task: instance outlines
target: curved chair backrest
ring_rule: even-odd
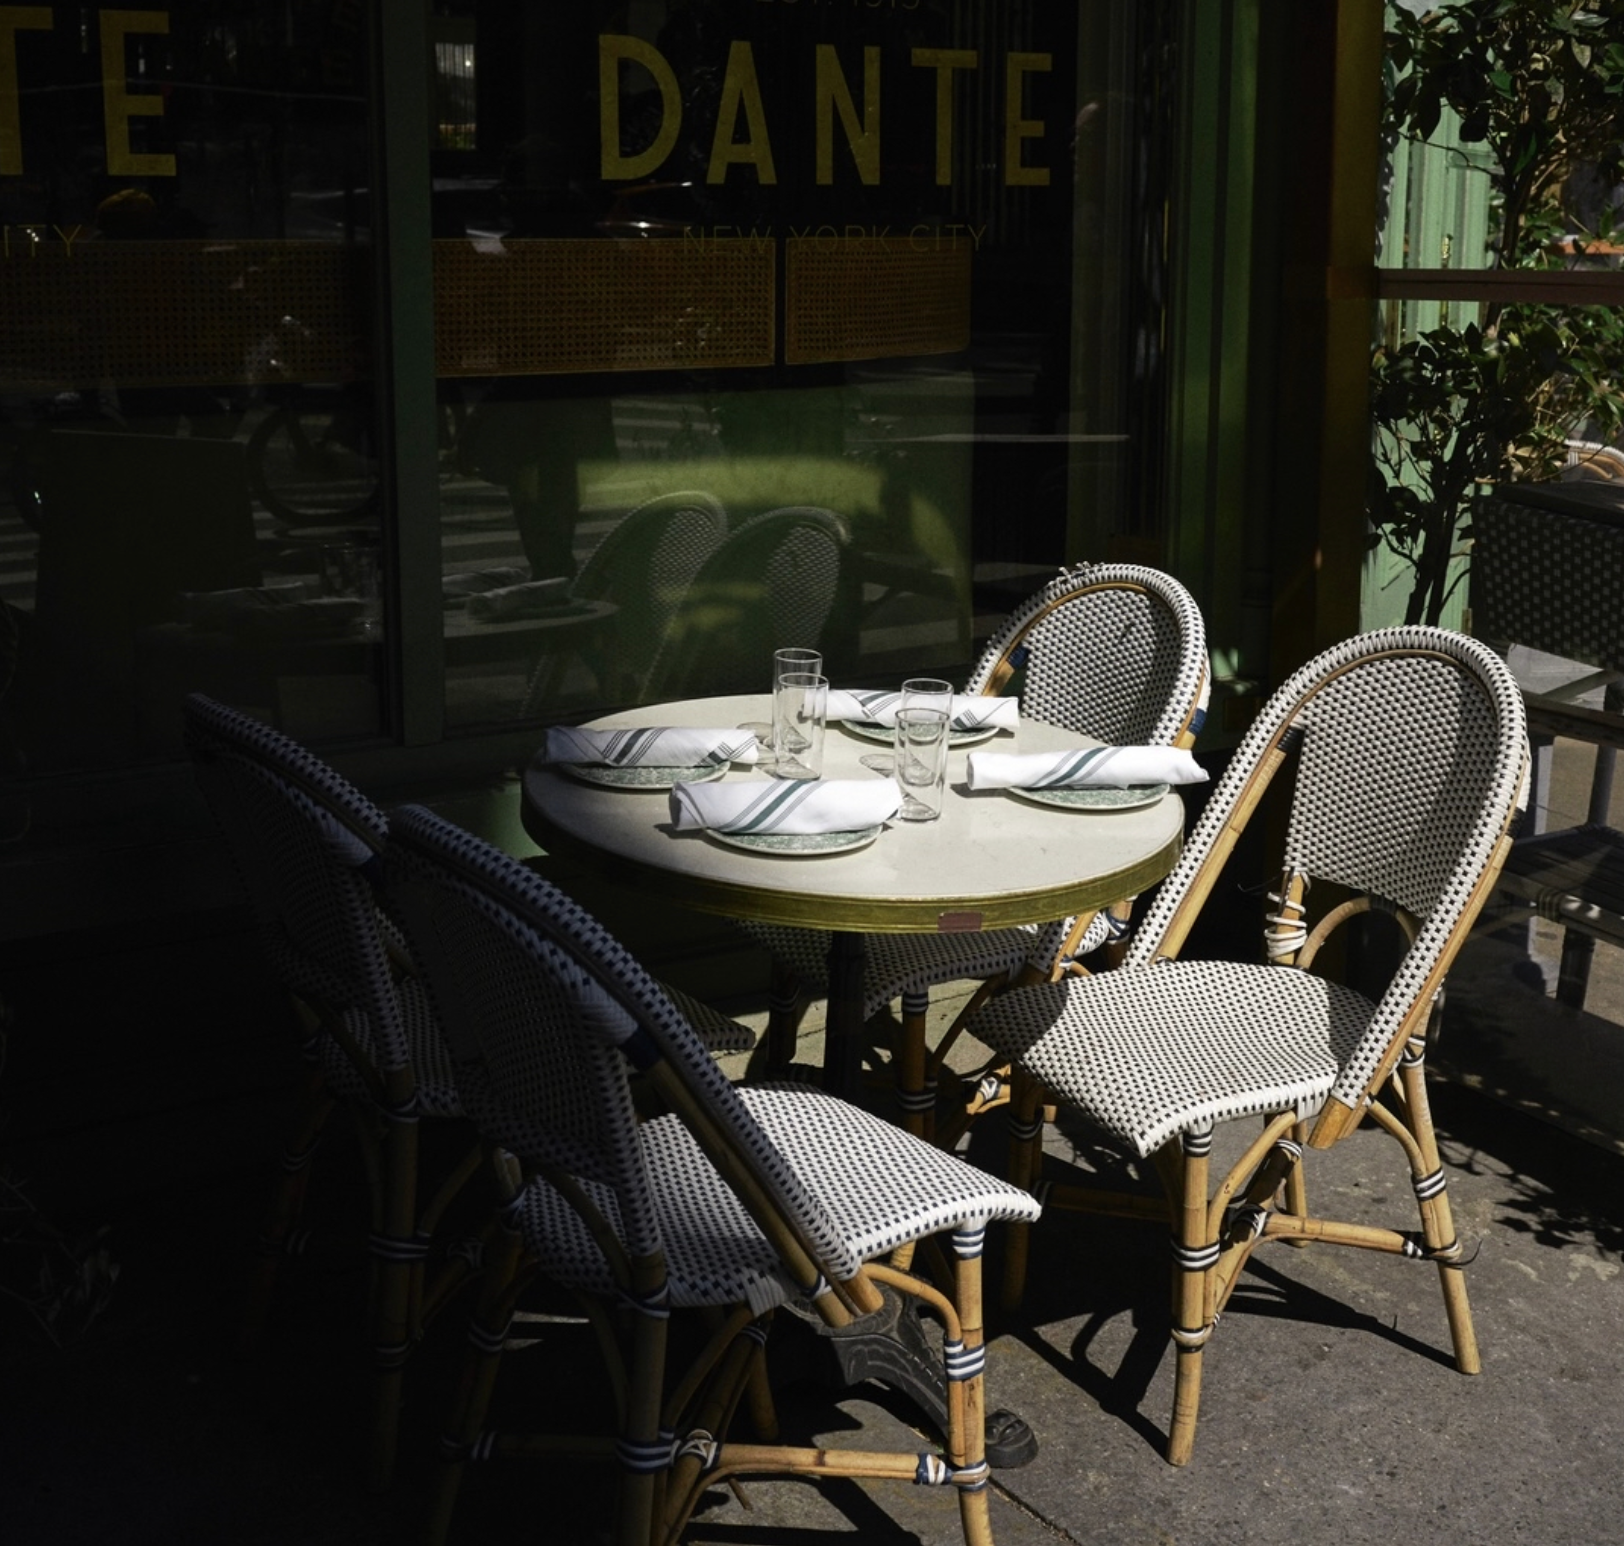
[[[629,1125],[634,1121],[625,1083],[627,1063],[654,1078],[663,1095],[675,1090],[701,1117],[688,1125],[770,1240],[801,1248],[800,1270],[786,1261],[786,1289],[820,1293],[819,1272],[844,1280],[860,1271],[838,1228],[752,1117],[690,1026],[639,964],[579,905],[523,865],[421,807],[406,806],[394,812],[385,877],[387,904],[404,929],[452,1051],[464,1104],[486,1135],[520,1156],[613,1186],[634,1252],[657,1243],[657,1226]]]
[[[286,736],[247,715],[194,692],[184,700],[185,729],[196,778],[223,831],[256,916],[263,950],[290,990],[319,1008],[364,1011],[372,1045],[363,1049],[383,1072],[406,1068],[410,1057],[369,873],[386,844],[388,827],[383,813],[334,770]]]
[[[997,693],[1019,673],[1022,714],[1118,745],[1192,745],[1204,722],[1210,685],[1204,624],[1198,606],[1180,583],[1158,570],[1123,564],[1084,565],[1063,572],[1009,616],[988,644],[967,683],[967,692]]]
[[[1158,892],[1125,957],[1129,969],[1176,953],[1264,788],[1290,758],[1296,759],[1282,882],[1283,912],[1298,913],[1308,883],[1323,879],[1409,915],[1417,932],[1358,1044],[1347,1048],[1334,1093],[1344,1124],[1393,1066],[1407,1038],[1423,1027],[1433,996],[1499,868],[1527,794],[1528,744],[1522,695],[1503,661],[1483,643],[1440,628],[1406,627],[1376,631],[1335,646],[1306,664],[1274,693],[1245,737],[1210,797],[1175,869]]]
[[[712,494],[690,489],[655,496],[632,509],[612,527],[586,557],[572,587],[572,596],[585,599],[613,601],[619,609],[611,627],[614,672],[623,680],[640,683],[655,658],[673,616],[701,567],[726,536],[728,521],[724,506]]]
[[[761,689],[773,650],[788,641],[819,648],[832,621],[839,621],[848,578],[843,556],[851,538],[846,522],[834,512],[816,507],[791,506],[773,510],[751,519],[732,532],[703,565],[671,619],[664,643],[643,687],[643,697],[649,700]]]

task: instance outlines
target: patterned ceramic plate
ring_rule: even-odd
[[[862,848],[873,842],[883,829],[880,824],[868,828],[813,834],[757,833],[727,833],[707,829],[706,836],[723,845],[758,853],[795,856],[814,856],[838,854]]]
[[[881,742],[889,746],[895,741],[893,728],[862,721],[838,721],[842,728],[861,738]],[[951,730],[949,734],[949,744],[952,749],[981,743],[1000,733],[997,727],[988,726],[975,729]]]
[[[605,787],[649,791],[667,791],[676,783],[708,783],[722,778],[729,770],[729,764],[707,764],[678,767],[650,765],[621,766],[567,763],[558,763],[558,767],[580,781]]]
[[[1039,788],[1035,789],[1009,788],[1006,793],[1033,803],[1063,808],[1100,811],[1137,809],[1156,804],[1170,789],[1167,783],[1122,787]]]

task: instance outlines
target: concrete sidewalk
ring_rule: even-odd
[[[1332,1247],[1260,1250],[1210,1345],[1195,1460],[1180,1470],[1161,1459],[1173,1378],[1167,1335],[1167,1247],[1162,1229],[1053,1214],[1035,1232],[1030,1293],[1019,1313],[992,1315],[988,1404],[1018,1409],[1039,1433],[1034,1463],[994,1474],[992,1519],[1001,1546],[1074,1541],[1129,1546],[1254,1546],[1332,1538],[1346,1544],[1624,1541],[1620,1326],[1624,1324],[1624,1160],[1456,1086],[1439,1087],[1437,1113],[1457,1220],[1474,1258],[1468,1277],[1485,1367],[1475,1379],[1454,1372],[1433,1267]],[[105,1316],[61,1352],[11,1339],[0,1407],[0,1540],[7,1546],[204,1546],[211,1542],[366,1546],[411,1539],[462,1333],[457,1309],[437,1324],[411,1368],[403,1465],[394,1491],[373,1497],[357,1481],[365,1380],[354,1337],[364,1270],[345,1252],[290,1263],[269,1340],[255,1358],[231,1351],[232,1306],[267,1178],[258,1172],[213,1175],[121,1203],[104,1239],[121,1272]],[[717,1546],[805,1546],[824,1539],[952,1544],[960,1538],[952,1493],[900,1485],[752,1481],[710,1494],[685,1539]],[[603,1539],[609,1518],[593,1472],[513,1463],[471,1473],[453,1539],[566,1546]],[[1405,1169],[1390,1139],[1364,1131],[1330,1155],[1309,1157],[1316,1206],[1374,1222],[1414,1223]],[[777,1390],[786,1431],[816,1441],[923,1449],[905,1407],[874,1386],[834,1399],[812,1385]],[[538,1350],[508,1359],[502,1399],[550,1404],[583,1401],[598,1384],[577,1326],[537,1327]],[[313,1222],[343,1234],[363,1201],[349,1143],[334,1141],[312,1194]],[[1080,1131],[1051,1134],[1051,1175],[1100,1159]],[[996,1115],[974,1139],[975,1157],[998,1163],[1004,1122]],[[993,1241],[987,1271],[996,1285],[1002,1245]]]

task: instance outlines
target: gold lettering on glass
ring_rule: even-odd
[[[755,166],[760,184],[771,185],[777,181],[767,129],[764,108],[751,45],[745,41],[735,41],[731,44],[722,90],[707,177],[707,184],[716,185],[725,181],[728,166],[736,163]],[[748,138],[742,141],[736,140],[734,131],[742,108]]]
[[[834,45],[825,43],[817,45],[815,81],[816,153],[815,181],[821,186],[833,183],[833,117],[838,112],[862,184],[873,186],[880,182],[880,49],[876,46],[864,47],[863,108],[861,122]]]
[[[173,177],[177,174],[174,155],[163,153],[136,153],[130,146],[129,120],[138,116],[162,117],[164,110],[164,99],[152,92],[131,93],[127,87],[126,40],[130,34],[169,34],[169,12],[105,10],[100,13],[100,34],[107,168],[111,175]]]

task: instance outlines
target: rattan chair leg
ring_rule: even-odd
[[[752,1428],[761,1443],[774,1443],[778,1441],[781,1431],[767,1365],[765,1341],[757,1342],[752,1361],[747,1388],[747,1397]]]
[[[949,1395],[960,1394],[950,1405],[950,1413],[959,1426],[957,1435],[949,1434],[949,1453],[955,1466],[967,1479],[958,1484],[961,1523],[967,1546],[993,1546],[988,1500],[989,1473],[985,1456],[986,1407],[983,1370],[985,1362],[984,1295],[982,1265],[985,1228],[954,1232],[954,1297],[959,1319],[959,1338],[963,1352],[957,1358],[949,1348],[948,1365]]]
[[[1212,1330],[1213,1269],[1219,1264],[1220,1248],[1209,1227],[1208,1180],[1212,1133],[1211,1128],[1183,1135],[1179,1142],[1180,1195],[1173,1200],[1176,1208],[1174,1247],[1172,1338],[1176,1349],[1174,1409],[1168,1439],[1168,1460],[1175,1465],[1187,1464],[1192,1454],[1199,1403],[1204,1349]]]
[[[634,1303],[630,1345],[627,1398],[619,1449],[621,1472],[617,1535],[620,1546],[647,1546],[652,1539],[670,1464],[669,1443],[660,1438],[669,1322],[664,1259],[659,1255],[635,1260],[632,1269]]]
[[[666,1494],[653,1546],[674,1546],[702,1495],[713,1483],[713,1470],[724,1448],[714,1436],[728,1432],[741,1395],[747,1395],[760,1363],[764,1345],[753,1328],[748,1328],[735,1338],[719,1363],[691,1417],[684,1436],[680,1439],[666,1482]]]
[[[1416,1143],[1420,1164],[1413,1162],[1413,1183],[1420,1211],[1423,1236],[1429,1253],[1435,1258],[1458,1370],[1466,1374],[1481,1373],[1481,1360],[1467,1294],[1461,1246],[1456,1234],[1424,1076],[1424,1042],[1412,1042],[1399,1070],[1409,1128]]]
[[[441,1546],[447,1535],[466,1465],[473,1454],[490,1404],[521,1279],[522,1243],[518,1232],[507,1223],[496,1231],[486,1252],[479,1302],[470,1325],[467,1348],[457,1379],[450,1420],[441,1441],[441,1453],[424,1519],[422,1539],[424,1546]]]
[[[1286,1212],[1303,1217],[1308,1217],[1308,1198],[1305,1169],[1299,1162],[1287,1174],[1283,1189],[1283,1198]],[[1293,1141],[1300,1147],[1306,1147],[1310,1124],[1300,1121],[1292,1130]],[[1298,1245],[1304,1245],[1307,1241],[1294,1241]]]
[[[246,1352],[258,1345],[275,1291],[280,1265],[302,1216],[314,1157],[335,1102],[319,1069],[310,1069],[300,1091],[296,1121],[280,1163],[281,1172],[272,1193],[257,1244],[257,1259],[245,1289],[238,1336],[240,1348]]]
[[[1041,1166],[1041,1125],[1038,1114],[1043,1092],[1041,1086],[1020,1068],[1011,1071],[1011,1096],[1009,1104],[1009,1146],[1008,1179],[1016,1186],[1032,1191]],[[1024,1295],[1030,1243],[1030,1225],[1016,1220],[1006,1229],[1005,1260],[1002,1299],[1003,1309],[1012,1310],[1018,1307]]]
[[[900,1019],[893,1037],[892,1061],[893,1091],[901,1127],[915,1136],[930,1139],[934,1127],[936,1091],[934,1082],[927,1079],[927,1054],[926,1045],[929,992],[909,990],[902,995]]]
[[[393,1115],[387,1119],[381,1147],[382,1225],[370,1242],[375,1264],[373,1305],[371,1314],[374,1366],[374,1420],[367,1461],[367,1484],[377,1491],[388,1487],[393,1470],[403,1395],[404,1370],[416,1337],[414,1305],[421,1301],[421,1273],[427,1250],[427,1236],[419,1232],[416,1214],[418,1123],[415,1115]]]

